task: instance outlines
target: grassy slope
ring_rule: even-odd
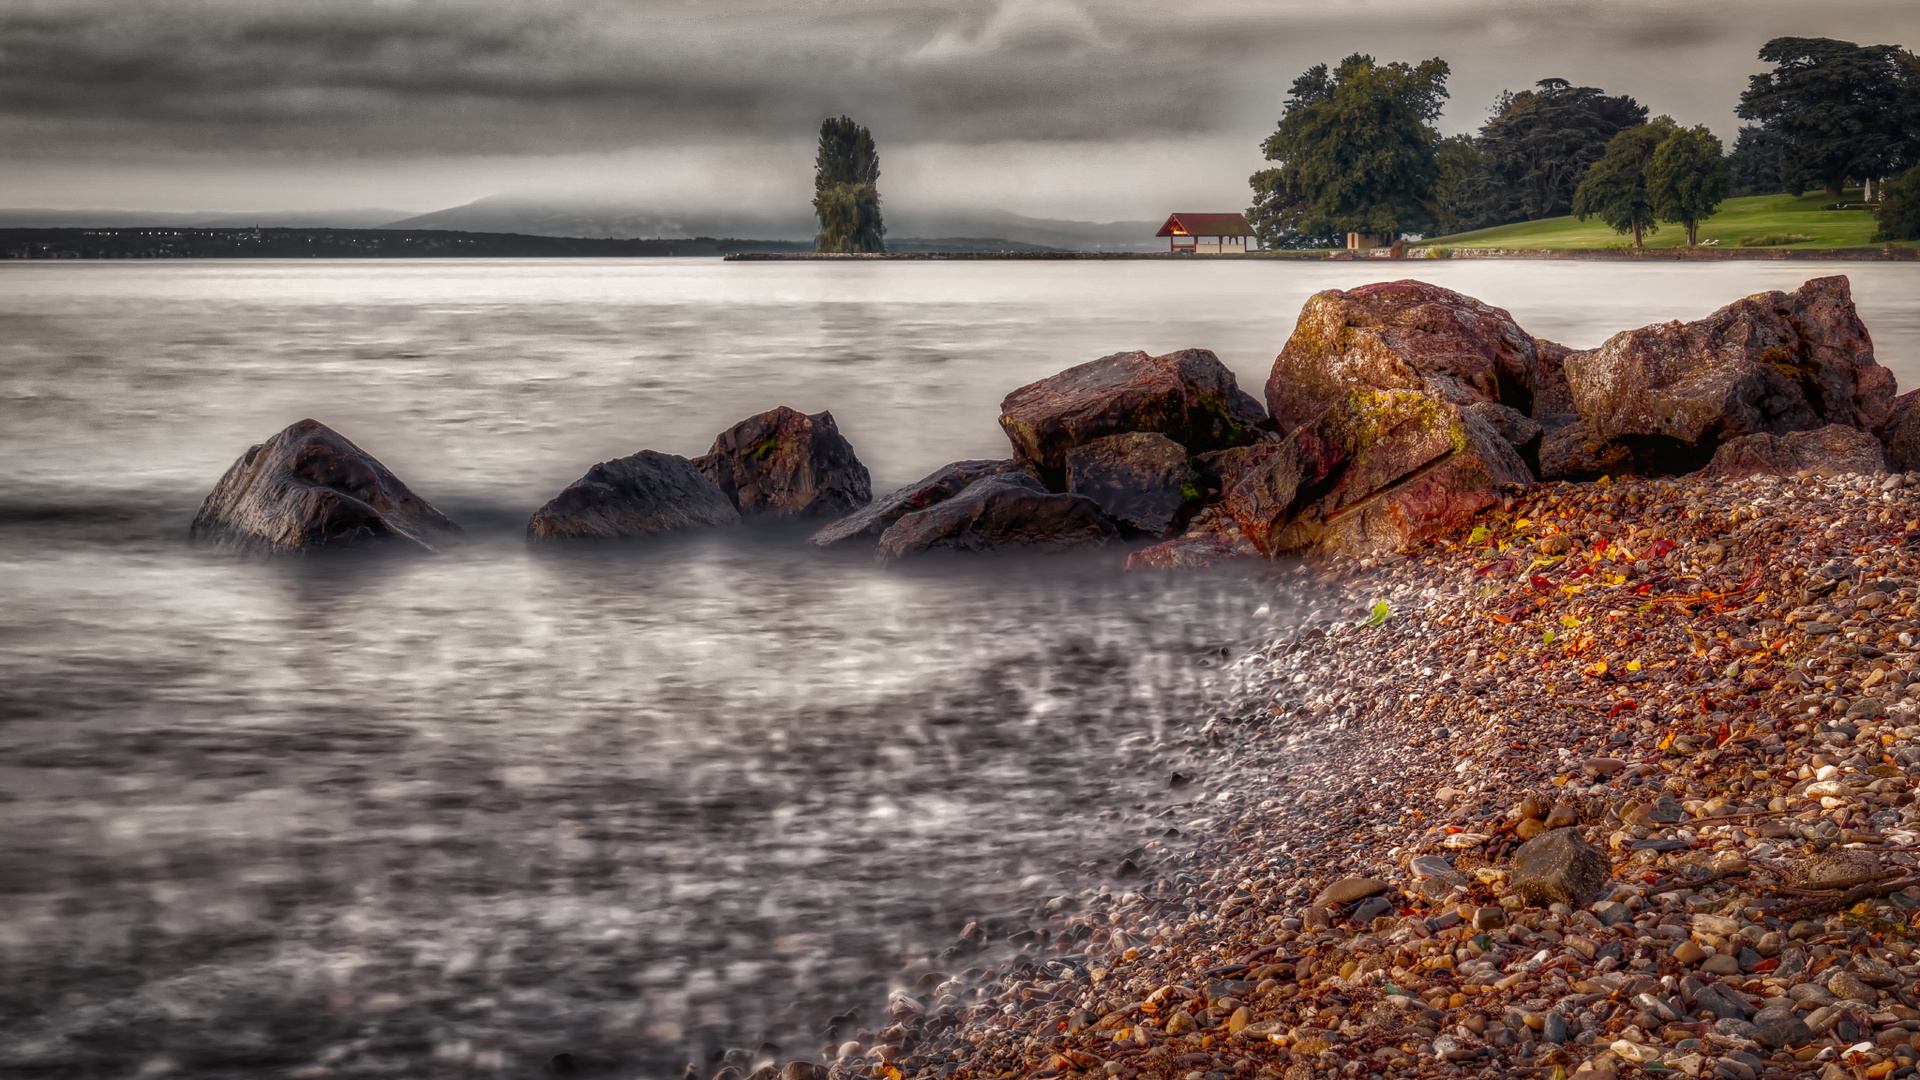
[[[1808,241],[1787,246],[1799,248],[1857,247],[1870,246],[1875,224],[1868,212],[1856,210],[1833,211],[1820,209],[1831,202],[1822,192],[1799,196],[1777,195],[1730,199],[1700,227],[1700,240],[1719,239],[1721,247],[1737,247],[1742,238],[1775,233],[1796,233],[1812,238]],[[1570,216],[1489,228],[1421,242],[1420,246],[1495,248],[1597,248],[1629,245],[1630,237],[1619,235],[1597,220],[1580,221]],[[1685,246],[1685,229],[1676,225],[1663,225],[1645,241],[1648,248]],[[1858,199],[1858,190],[1845,193],[1845,198]]]

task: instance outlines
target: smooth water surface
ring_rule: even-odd
[[[771,264],[662,261],[0,264],[0,971],[0,1075],[529,1076],[560,1049],[621,1060],[631,1075],[668,1076],[727,1047],[811,1057],[832,1013],[873,1004],[904,974],[971,962],[941,955],[968,921],[1020,915],[1051,894],[1096,886],[1160,825],[1185,737],[1205,716],[1219,659],[1273,634],[1289,608],[1260,574],[1122,575],[1115,551],[1073,559],[989,558],[894,566],[806,549],[803,532],[765,529],[584,553],[531,553],[520,538],[528,513],[596,461],[646,448],[696,455],[730,422],[778,404],[833,413],[883,488],[958,458],[1004,456],[996,403],[1017,385],[1118,349],[1214,348],[1254,394],[1309,293],[1413,272],[1508,308],[1534,334],[1585,347],[1626,326],[1701,315],[1736,296],[1846,272],[1883,359],[1908,384],[1920,376],[1920,277],[1903,264],[1280,263],[1029,263]],[[188,550],[183,535],[198,499],[245,448],[304,415],[335,425],[468,528],[468,542],[436,558],[242,563]]]

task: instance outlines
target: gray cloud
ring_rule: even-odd
[[[1084,0],[544,0],[0,0],[0,162],[134,163],[183,159],[323,162],[673,152],[690,146],[804,139],[824,115],[846,111],[873,127],[886,149],[906,145],[1055,144],[1069,158],[1075,146],[1259,139],[1277,117],[1288,82],[1308,65],[1362,50],[1392,60],[1445,56],[1455,69],[1445,129],[1476,128],[1496,92],[1552,75],[1635,95],[1655,109],[1732,134],[1732,105],[1765,38],[1791,32],[1920,45],[1920,7],[1907,0],[1845,0],[1810,11],[1801,0],[1596,3],[1567,0]]]

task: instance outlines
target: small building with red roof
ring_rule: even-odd
[[[1155,236],[1170,238],[1170,250],[1175,253],[1204,254],[1236,254],[1255,249],[1254,233],[1241,213],[1173,213]]]

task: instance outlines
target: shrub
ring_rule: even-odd
[[[1740,247],[1766,247],[1808,242],[1813,238],[1804,234],[1775,232],[1767,234],[1742,238],[1739,242]]]
[[[1920,240],[1920,164],[1884,183],[1880,190],[1881,199],[1873,210],[1879,229],[1873,238],[1874,242],[1908,240]]]

